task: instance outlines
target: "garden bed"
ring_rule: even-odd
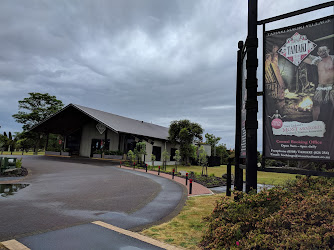
[[[123,159],[123,155],[104,155],[104,158],[107,159],[113,159],[122,160]]]
[[[208,188],[218,187],[222,186],[226,186],[226,180],[222,178],[213,176],[204,176],[196,175],[192,177],[193,181],[202,185]]]
[[[28,170],[26,168],[22,167],[20,168],[16,168],[16,171],[14,172],[8,172],[0,173],[0,177],[19,177],[28,175]]]
[[[194,174],[189,174],[189,179],[191,179],[195,182],[200,184],[208,188],[218,187],[222,186],[226,186],[226,180],[222,178],[213,176],[200,175]],[[185,176],[177,175],[178,176],[185,179],[186,178]],[[171,174],[173,173],[168,173]]]
[[[191,179],[195,182],[200,184],[208,188],[218,187],[222,186],[226,186],[226,179],[223,178],[210,175],[209,176],[197,174],[193,172],[189,172],[189,179]],[[165,173],[171,175],[174,173],[171,171],[166,171],[162,170],[163,167],[161,166],[161,173]],[[130,162],[126,161],[127,162],[123,162],[123,165],[130,167],[134,167],[133,166]],[[158,171],[157,166],[155,166],[152,170],[152,166],[148,166],[148,170],[153,171]],[[174,175],[185,179],[186,177],[179,172],[178,172]],[[138,168],[145,169],[145,165],[138,165],[137,162],[135,168]]]
[[[191,179],[195,182],[200,184],[208,188],[218,187],[222,186],[226,186],[226,179],[214,176],[198,175],[199,174],[190,173],[188,179]],[[185,179],[187,177],[185,176],[180,174],[180,172],[176,173],[174,175]],[[168,172],[162,171],[161,172],[172,175],[173,174],[172,172]],[[157,170],[152,170],[155,171]]]
[[[45,155],[60,155],[61,154],[60,151],[45,151]]]

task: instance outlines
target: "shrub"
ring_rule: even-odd
[[[156,156],[153,154],[151,154],[152,170],[153,168],[154,170],[154,163],[156,159]]]
[[[102,154],[103,152],[103,150],[99,149],[100,150],[96,150],[92,153],[95,154]]]
[[[61,146],[54,146],[50,145],[52,146],[48,146],[47,151],[60,152],[61,150]]]
[[[134,162],[136,157],[132,150],[129,150],[127,154],[128,159],[133,163]]]
[[[239,247],[243,249],[333,249],[334,245],[334,180],[320,177],[302,177],[289,184],[284,187],[276,187],[272,189],[262,191],[257,194],[250,194],[236,193],[240,198],[238,202],[232,201],[225,197],[218,202],[212,214],[205,219],[209,222],[208,229],[203,237],[200,246],[204,249],[215,249],[234,248]]]
[[[22,166],[22,157],[21,159],[17,159],[16,162],[16,168],[21,168]]]
[[[108,150],[106,150],[104,151],[105,155],[123,155],[123,152],[118,150],[116,151]]]

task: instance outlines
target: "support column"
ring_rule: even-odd
[[[105,133],[105,147],[106,147],[107,143],[108,132],[108,128],[106,128]],[[110,145],[109,143],[109,148],[106,150],[110,150]],[[106,148],[105,148],[105,149],[106,149]]]
[[[247,87],[246,118],[246,128],[247,134],[246,143],[247,147],[246,152],[246,192],[250,192],[252,189],[256,191],[257,189],[257,130],[258,126],[257,117],[258,106],[257,97],[257,69],[258,65],[257,52],[258,43],[257,32],[257,12],[258,0],[248,0],[248,36],[246,41],[247,53],[247,59],[246,64],[247,72],[246,89]]]
[[[64,133],[63,137],[64,141],[63,142],[63,151],[65,151],[66,145],[66,136]]]
[[[242,73],[243,75],[242,68],[242,52],[244,44],[243,41],[239,41],[238,45],[239,51],[238,49],[237,60],[237,77],[236,98],[236,125],[235,146],[235,181],[234,185],[236,190],[241,191],[243,190],[243,170],[239,168],[240,162],[241,140],[241,120],[242,94]]]
[[[48,148],[49,138],[49,134],[47,131],[46,138],[45,150],[46,152]]]

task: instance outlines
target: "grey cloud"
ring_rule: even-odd
[[[212,133],[223,138],[222,142],[227,143],[229,147],[233,147],[235,117],[235,109],[215,109],[214,107],[233,107],[235,102],[236,53],[238,41],[247,38],[247,5],[245,0],[230,1],[212,0],[137,0],[61,0],[57,1],[35,0],[26,1],[6,0],[1,2],[0,17],[0,87],[0,105],[5,108],[0,111],[1,132],[5,130],[17,131],[21,130],[21,125],[14,122],[11,115],[17,112],[17,101],[27,97],[27,92],[47,92],[58,97],[66,104],[71,102],[166,126],[173,120],[188,118],[201,124],[206,132]],[[279,2],[259,0],[259,19],[306,7],[320,2],[316,0],[291,2],[287,0]],[[261,76],[258,82],[261,86]],[[318,12],[318,16],[325,12]]]

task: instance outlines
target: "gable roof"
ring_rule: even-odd
[[[104,124],[108,128],[118,133],[125,133],[166,140],[169,136],[168,132],[168,128],[153,124],[125,117],[102,111],[90,108],[75,104],[69,104],[64,108],[33,127],[30,131],[38,131],[42,132],[47,130],[51,132],[56,130],[59,132],[61,126],[64,131],[63,133],[72,131],[76,128],[81,126],[88,121],[87,119],[88,117],[98,122]]]

